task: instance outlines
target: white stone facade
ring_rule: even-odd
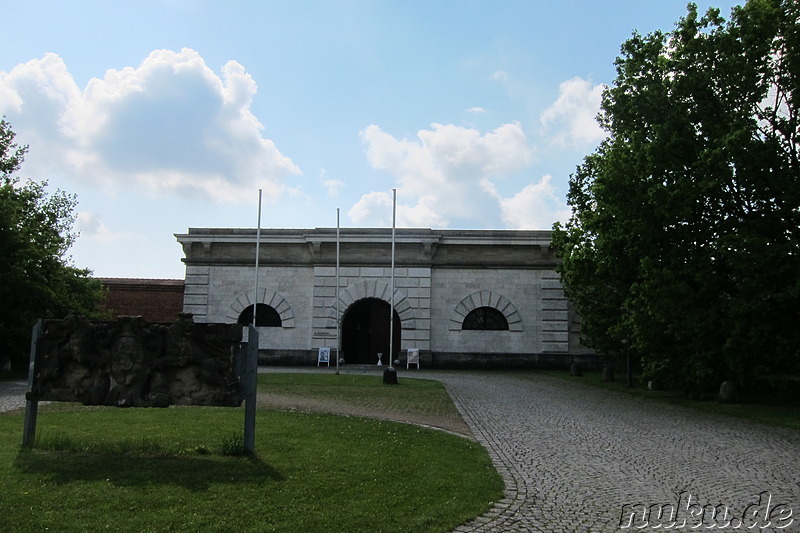
[[[340,231],[337,289],[336,229],[307,230],[262,230],[258,275],[258,295],[255,291],[255,230],[227,229],[190,229],[187,234],[175,235],[184,248],[186,268],[184,311],[193,314],[197,322],[238,322],[241,312],[256,303],[269,305],[280,318],[280,326],[260,328],[260,351],[263,363],[314,363],[318,347],[331,347],[335,354],[338,339],[344,360],[350,362],[375,362],[373,351],[388,350],[388,305],[394,302],[395,319],[391,326],[400,342],[394,342],[395,357],[402,360],[408,347],[419,349],[423,365],[446,366],[510,366],[561,365],[590,354],[580,347],[569,307],[555,269],[557,262],[549,247],[549,231],[503,231],[397,230],[394,275],[391,266],[391,230],[349,229]],[[489,307],[503,315],[507,330],[464,329],[464,319],[474,310]],[[369,311],[363,302],[376,302]]]

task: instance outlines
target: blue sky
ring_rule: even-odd
[[[78,240],[71,252],[73,263],[103,277],[183,278],[182,250],[173,235],[194,227],[256,227],[258,188],[264,191],[262,227],[297,228],[336,227],[336,208],[341,208],[341,227],[391,227],[391,189],[397,189],[397,226],[460,229],[546,229],[569,215],[565,200],[570,173],[604,136],[594,121],[604,84],[611,84],[620,45],[634,32],[670,31],[687,10],[684,0],[447,1],[443,0],[125,1],[1,1],[5,44],[0,49],[0,112],[11,122],[19,143],[31,148],[20,175],[78,195]],[[726,19],[736,1],[698,1],[698,8],[719,7]]]

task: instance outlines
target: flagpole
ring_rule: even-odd
[[[398,384],[397,373],[394,367],[393,354],[394,320],[395,294],[395,238],[396,216],[396,189],[393,189],[392,229],[391,246],[391,290],[390,302],[389,355],[389,366],[384,370],[383,377],[384,384]]]
[[[253,316],[252,321],[248,328],[248,337],[244,376],[245,384],[245,411],[243,445],[245,452],[251,455],[255,455],[255,438],[257,383],[257,365],[259,338],[256,323],[258,296],[258,276],[260,241],[262,190],[259,189],[258,202],[258,221],[256,239],[255,276],[254,289]]]
[[[339,375],[340,343],[340,325],[339,302],[339,290],[340,282],[339,278],[340,260],[340,209],[336,208],[336,215],[337,226],[336,233],[336,291],[335,293],[336,303],[335,307],[336,311],[336,374]]]
[[[389,354],[389,369],[393,370],[393,335],[394,319],[395,297],[395,238],[396,216],[396,189],[393,189],[393,204],[392,227],[391,265],[391,293],[390,316],[390,331]]]
[[[261,227],[262,192],[262,189],[258,189],[258,218],[256,238],[255,276],[254,289],[253,315],[252,326],[256,327],[256,321],[258,297],[258,280],[259,258],[260,237]]]

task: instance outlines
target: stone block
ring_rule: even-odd
[[[541,318],[542,322],[559,321],[568,321],[568,310],[548,310],[541,312]]]
[[[419,287],[420,280],[417,278],[395,278],[395,288],[414,288]]]
[[[543,290],[552,290],[563,291],[563,286],[560,279],[542,279],[541,286]]]
[[[568,343],[548,342],[542,342],[542,351],[546,352],[561,353],[568,353],[569,351]]]
[[[568,343],[568,334],[565,330],[564,332],[543,332],[541,338],[542,342],[553,343]]]
[[[550,311],[557,310],[568,311],[568,303],[566,299],[542,299],[542,309]]]
[[[207,296],[203,295],[184,295],[184,310],[188,306],[197,306],[202,305],[204,308],[207,304]]]
[[[340,267],[340,278],[344,277],[348,277],[352,278],[360,276],[360,271],[359,267],[354,267],[348,266],[350,267]],[[335,271],[335,266],[334,269]]]
[[[416,298],[425,298],[430,296],[430,292],[428,289],[418,288],[412,288],[414,287],[406,289],[406,293],[407,297]]]
[[[336,276],[336,266],[315,266],[314,269],[314,274],[315,278],[322,277]]]
[[[384,269],[380,267],[361,267],[359,270],[360,277],[369,278],[381,278],[386,277]]]
[[[194,284],[190,285],[184,285],[184,294],[195,295],[209,295],[209,289],[208,285],[197,285]]]
[[[315,297],[320,297],[335,298],[337,290],[335,286],[327,286],[323,287],[318,287],[314,293]]]
[[[431,269],[427,268],[408,268],[408,277],[421,278],[430,279],[431,275]]]
[[[564,332],[568,331],[568,321],[542,321],[542,332]]]

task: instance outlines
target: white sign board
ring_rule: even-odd
[[[416,364],[418,370],[419,368],[419,349],[413,348],[409,348],[407,351],[407,370],[411,364]]]
[[[330,366],[330,347],[320,347],[318,353],[318,362],[317,360],[318,367],[322,362]]]

